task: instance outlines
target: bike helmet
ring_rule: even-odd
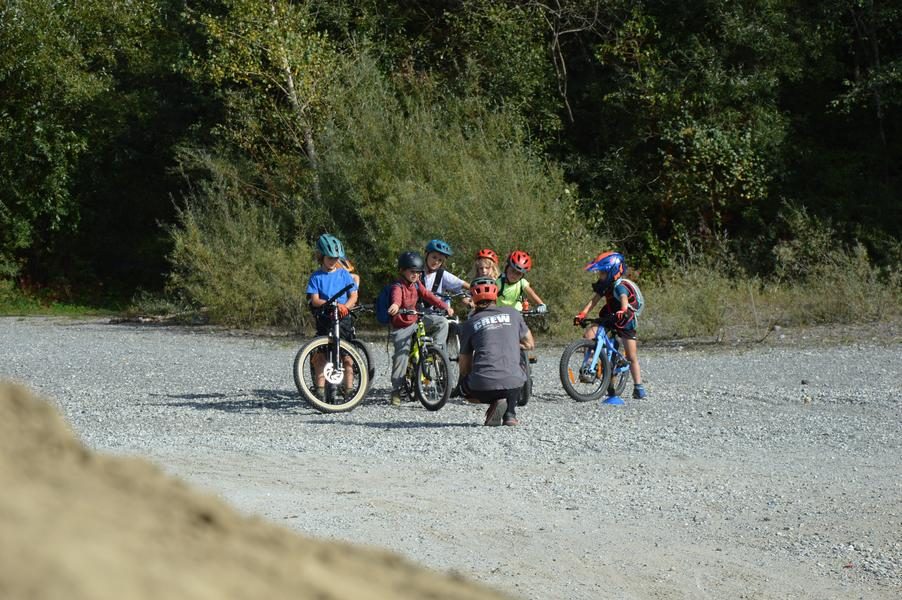
[[[493,302],[497,300],[498,292],[498,288],[494,280],[487,278],[478,278],[472,282],[470,289],[471,297],[474,303],[478,304],[484,302]]]
[[[316,244],[316,248],[323,256],[335,258],[342,258],[344,255],[344,249],[342,243],[335,237],[327,233],[320,236]]]
[[[532,265],[532,260],[528,253],[520,250],[514,250],[508,257],[508,265],[517,271],[524,274],[530,270]]]
[[[498,255],[491,249],[485,248],[477,252],[475,256],[475,260],[484,259],[488,259],[497,265],[499,261]]]
[[[600,254],[591,262],[585,266],[585,270],[591,272],[604,272],[608,274],[606,283],[610,285],[625,274],[627,267],[624,257],[619,252],[609,251]]]
[[[421,272],[424,268],[424,261],[422,256],[418,252],[408,251],[399,255],[397,263],[400,270],[409,269],[413,269]]]
[[[452,250],[449,244],[442,240],[438,239],[432,239],[426,246],[425,250],[427,254],[430,252],[438,252],[448,257],[452,256],[453,254]]]

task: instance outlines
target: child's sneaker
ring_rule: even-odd
[[[392,391],[390,398],[390,402],[391,406],[396,407],[400,407],[402,402],[401,396],[399,391]]]
[[[646,398],[647,394],[645,389],[642,384],[635,384],[633,391],[633,399],[642,399]]]
[[[314,390],[314,394],[317,399],[321,401],[325,401],[326,397],[325,392],[325,388],[323,387],[316,387]]]

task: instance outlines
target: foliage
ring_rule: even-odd
[[[214,161],[209,161],[212,179],[197,187],[187,199],[185,207],[179,211],[178,224],[171,229],[174,242],[171,258],[173,269],[169,285],[174,292],[197,306],[205,308],[213,321],[233,326],[246,327],[279,323],[300,329],[306,318],[303,278],[312,268],[312,253],[302,240],[283,241],[270,209],[258,205],[242,196],[239,173],[218,168]]]
[[[375,296],[382,283],[395,274],[395,257],[404,249],[422,249],[430,238],[440,237],[450,242],[456,251],[449,267],[462,276],[470,269],[471,258],[479,248],[492,247],[502,256],[518,248],[528,251],[534,258],[535,269],[529,279],[551,306],[562,307],[570,303],[578,285],[572,276],[597,249],[600,240],[588,234],[573,210],[569,190],[560,171],[528,150],[515,118],[488,109],[477,98],[445,103],[418,101],[404,107],[371,61],[363,56],[342,74],[341,104],[336,105],[324,134],[323,172],[324,194],[332,200],[333,217],[353,257],[367,257],[359,262],[365,282],[375,280],[365,293]]]

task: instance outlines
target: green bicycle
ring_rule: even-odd
[[[408,398],[415,397],[428,411],[437,411],[447,403],[451,393],[450,372],[450,362],[444,350],[435,344],[431,337],[426,334],[422,311],[406,309],[401,309],[398,314],[417,315],[416,332],[412,339],[407,370],[402,391]]]

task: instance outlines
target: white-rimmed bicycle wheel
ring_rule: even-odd
[[[335,358],[333,347],[328,336],[321,336],[311,340],[300,349],[296,355],[293,367],[294,380],[298,390],[307,402],[321,412],[330,413],[349,411],[362,401],[368,389],[368,366],[358,350],[350,343],[344,340],[340,340],[340,355]],[[316,391],[314,357],[319,354],[324,354],[327,378],[325,382],[323,397],[318,397]],[[345,377],[339,375],[339,370],[346,368],[345,357],[349,359],[351,369],[353,374],[350,387],[345,391],[344,387]],[[334,378],[333,383],[328,381],[329,377]]]

